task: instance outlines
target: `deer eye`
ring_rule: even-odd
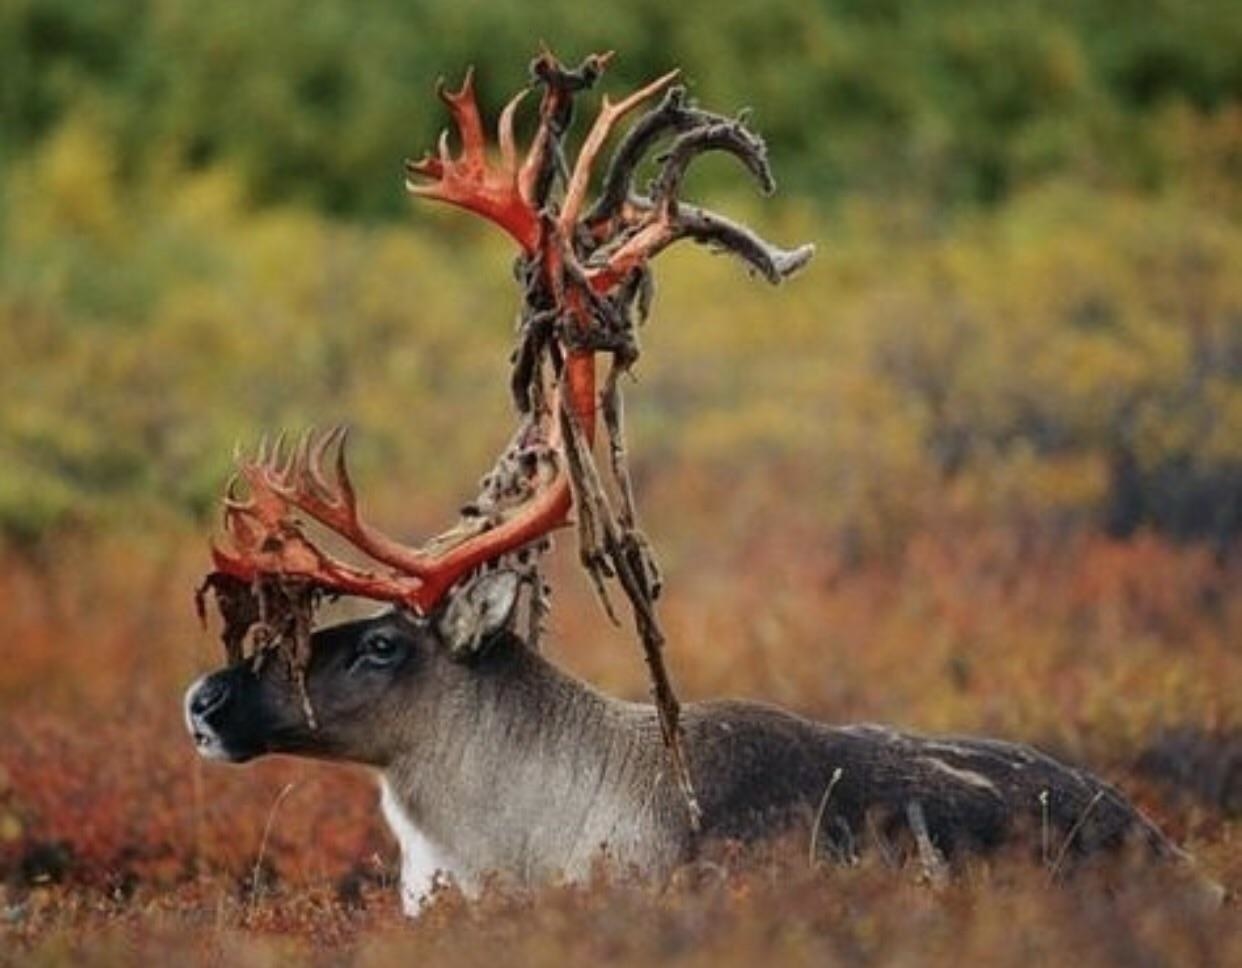
[[[368,635],[361,642],[359,648],[359,658],[373,666],[388,666],[399,660],[404,652],[404,646],[400,639],[390,634],[380,632]]]

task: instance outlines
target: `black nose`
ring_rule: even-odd
[[[190,713],[198,717],[205,717],[222,706],[228,699],[231,689],[229,682],[222,677],[214,676],[205,680],[195,691],[189,702]]]

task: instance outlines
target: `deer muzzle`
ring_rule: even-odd
[[[184,697],[184,712],[187,728],[200,755],[208,759],[237,763],[245,762],[266,751],[265,728],[260,717],[254,676],[246,666],[229,667],[206,675],[191,684]]]

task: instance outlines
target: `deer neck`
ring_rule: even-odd
[[[477,887],[481,874],[498,869],[513,873],[520,883],[559,874],[573,878],[586,874],[602,846],[630,861],[633,846],[651,843],[657,763],[652,760],[654,720],[650,708],[611,699],[558,670],[516,639],[497,643],[478,664],[468,667],[447,661],[437,664],[434,694],[410,727],[411,740],[383,771],[383,809],[403,848],[403,894],[408,908],[429,888],[436,869],[451,875],[466,891]]]

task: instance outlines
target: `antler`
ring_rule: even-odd
[[[431,183],[421,184],[407,177],[406,186],[410,194],[443,201],[469,209],[496,223],[509,232],[527,253],[535,252],[539,239],[538,213],[534,204],[527,178],[519,178],[513,127],[515,111],[528,91],[522,90],[510,100],[500,115],[498,130],[501,159],[498,167],[487,160],[482,123],[475,98],[472,69],[469,69],[459,91],[448,91],[441,80],[436,91],[449,109],[461,137],[462,155],[455,159],[451,156],[447,130],[441,133],[437,155],[425,154],[421,160],[405,162],[407,175],[433,179]],[[547,141],[537,139],[522,169],[539,164]]]
[[[560,148],[572,117],[573,96],[595,84],[612,54],[589,56],[577,69],[568,69],[546,50],[532,63],[531,77],[543,87],[539,125],[526,160],[517,171],[511,132],[516,99],[502,113],[499,134],[504,175],[483,176],[481,126],[473,99],[469,73],[461,93],[446,99],[460,129],[466,160],[473,158],[473,180],[458,179],[457,186],[478,186],[473,196],[448,191],[447,150],[442,139],[441,163],[406,166],[411,173],[442,178],[439,185],[410,187],[415,194],[446,200],[481,213],[504,226],[523,248],[518,270],[524,285],[522,323],[511,386],[520,413],[535,414],[546,394],[543,382],[549,369],[559,384],[561,406],[552,408],[559,422],[579,526],[580,556],[611,618],[615,615],[605,593],[607,579],[617,579],[629,599],[651,676],[664,739],[693,824],[700,814],[680,740],[679,706],[662,659],[663,637],[653,606],[662,584],[648,544],[638,528],[624,445],[619,378],[639,357],[634,312],[644,318],[651,297],[649,261],[674,242],[686,238],[735,255],[770,282],[778,283],[804,266],[815,251],[811,245],[783,250],[729,219],[678,199],[689,165],[702,154],[720,150],[737,158],[769,194],[775,188],[763,141],[746,127],[744,118],[728,119],[688,104],[684,87],[672,86],[678,72],[669,72],[615,104],[606,98],[570,173]],[[595,353],[610,352],[613,362],[604,393],[604,410],[610,443],[610,468],[622,507],[614,512],[592,455],[597,409]],[[608,164],[602,194],[583,216],[592,169],[615,125],[629,112],[663,90],[663,102],[633,125]],[[634,173],[655,146],[671,136],[648,197],[633,190]],[[492,185],[504,181],[508,198],[522,200],[521,217],[497,218]],[[558,182],[564,183],[559,207],[553,193]]]
[[[461,135],[462,158],[452,159],[444,135],[437,155],[406,163],[408,191],[417,196],[445,201],[475,211],[507,230],[522,247],[526,282],[526,317],[553,315],[556,341],[569,373],[570,396],[589,440],[594,436],[595,406],[594,352],[623,353],[627,369],[638,355],[631,311],[647,290],[647,263],[668,245],[685,238],[734,254],[774,284],[803,268],[815,250],[809,244],[785,251],[719,214],[680,201],[678,195],[690,164],[702,154],[719,150],[737,157],[768,194],[775,188],[763,141],[746,127],[744,116],[733,119],[699,109],[687,100],[685,87],[672,86],[679,73],[674,69],[614,104],[606,96],[570,173],[561,156],[561,144],[572,118],[573,96],[593,86],[613,56],[610,52],[590,56],[570,70],[545,49],[531,65],[532,81],[543,87],[539,124],[524,162],[518,164],[513,132],[514,117],[525,90],[506,105],[498,123],[499,165],[489,164],[470,70],[457,93],[438,88]],[[583,215],[592,169],[618,121],[663,90],[663,102],[635,123],[616,150],[605,172],[603,192]],[[672,136],[649,197],[633,191],[634,173],[653,148]],[[564,184],[559,202],[552,194],[558,181]],[[516,387],[520,409],[526,397],[523,387]],[[546,349],[550,336],[543,325],[541,338]]]
[[[253,456],[238,456],[238,474],[249,494],[239,497],[236,476],[226,491],[223,526],[229,546],[212,545],[213,561],[218,572],[248,583],[270,574],[305,581],[319,591],[337,595],[354,595],[405,605],[425,614],[456,581],[482,564],[536,541],[565,521],[571,501],[569,487],[560,466],[554,439],[546,445],[516,442],[512,463],[519,469],[507,489],[518,492],[524,500],[481,510],[477,501],[472,514],[454,529],[429,543],[446,549],[438,553],[405,545],[369,526],[360,516],[346,461],[347,432],[340,427],[318,436],[309,431],[287,454],[280,441],[270,448],[262,443]],[[384,569],[369,569],[350,564],[325,553],[308,535],[303,516],[334,533]],[[325,457],[335,450],[334,482],[324,472]]]
[[[532,82],[542,87],[538,126],[525,157],[519,163],[513,124],[526,89],[506,104],[496,125],[499,160],[490,160],[470,69],[458,91],[437,87],[458,132],[461,153],[454,157],[445,131],[435,153],[405,164],[408,192],[471,210],[503,228],[522,248],[517,270],[524,292],[511,387],[523,425],[457,526],[420,548],[404,546],[363,521],[346,464],[344,431],[307,435],[287,453],[281,442],[238,461],[246,498],[231,485],[225,501],[224,527],[230,546],[212,548],[217,570],[203,587],[215,590],[226,617],[225,642],[233,657],[251,626],[296,639],[293,666],[303,683],[309,616],[318,593],[360,595],[428,612],[454,584],[482,565],[540,543],[577,506],[581,558],[607,608],[606,579],[616,579],[628,597],[650,672],[664,738],[693,823],[700,813],[680,743],[679,707],[662,659],[663,636],[653,607],[660,590],[660,576],[637,521],[626,458],[619,378],[639,358],[635,315],[645,318],[651,295],[650,259],[683,238],[734,254],[773,284],[804,267],[815,250],[809,244],[787,251],[720,215],[679,199],[688,166],[704,152],[722,151],[737,158],[768,194],[775,188],[763,142],[745,123],[701,110],[688,102],[673,70],[614,104],[606,97],[571,170],[562,153],[577,94],[595,85],[612,53],[593,55],[571,70],[545,49],[531,65]],[[597,406],[595,355],[604,351],[613,357],[603,399],[612,477],[621,507],[614,510],[593,457]],[[585,207],[592,169],[618,121],[661,91],[664,100],[630,127],[606,168],[601,196]],[[308,520],[338,535],[369,559],[374,568],[350,564],[322,552],[306,532]],[[632,181],[644,157],[670,138],[648,196],[635,191]],[[535,580],[531,611],[534,630],[543,611],[542,582]],[[335,450],[335,469],[331,481],[323,465]]]

